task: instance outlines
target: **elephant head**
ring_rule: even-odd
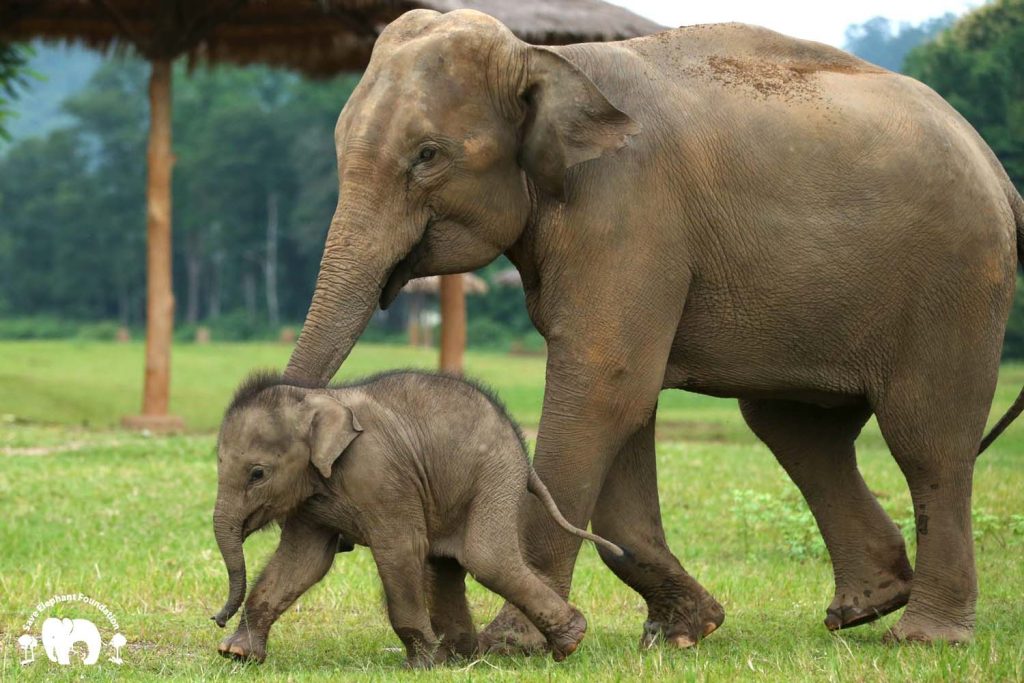
[[[70,664],[70,653],[75,643],[84,643],[87,651],[83,657],[83,663],[87,665],[95,664],[98,660],[102,642],[97,628],[94,623],[86,619],[61,619],[50,617],[43,622],[42,629],[42,641],[44,649],[49,659],[63,665]]]
[[[363,429],[350,407],[328,392],[303,390],[281,384],[281,378],[270,375],[256,375],[240,387],[222,423],[218,440],[218,491],[213,520],[216,539],[229,576],[229,595],[224,607],[212,619],[222,627],[236,613],[244,598],[246,589],[246,572],[243,543],[248,536],[275,520],[281,520],[320,489],[322,480],[330,478],[335,461]]]
[[[521,42],[500,22],[480,12],[461,10],[445,14],[418,9],[404,14],[383,31],[375,46],[367,70],[342,111],[335,129],[340,198],[329,229],[316,287],[303,329],[286,371],[286,377],[325,384],[340,367],[379,303],[385,309],[410,277],[466,272],[486,265],[516,242],[527,224],[538,193],[563,200],[566,171],[577,165],[622,147],[641,127],[612,105],[588,77],[557,53]]]

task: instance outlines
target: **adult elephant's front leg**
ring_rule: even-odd
[[[576,526],[585,527],[590,519],[611,464],[628,438],[650,419],[659,391],[670,339],[666,339],[663,350],[650,350],[642,359],[615,353],[601,343],[565,345],[550,342],[544,405],[534,463],[535,469],[546,484],[563,515]],[[521,535],[526,556],[534,569],[564,598],[568,597],[580,540],[557,526],[537,500],[529,496],[524,505]],[[513,606],[506,604],[501,612],[479,637],[482,651],[511,653],[541,650],[546,647],[545,640]],[[645,350],[632,350],[639,356]]]
[[[657,481],[655,444],[655,420],[653,415],[650,421],[630,437],[615,458],[606,478],[592,518],[593,531],[627,550],[625,557],[616,557],[599,549],[602,559],[619,578],[642,596],[648,606],[648,617],[641,640],[642,647],[650,647],[660,640],[678,647],[689,647],[718,628],[726,616],[720,604],[693,578],[689,575],[669,549],[662,526]]]

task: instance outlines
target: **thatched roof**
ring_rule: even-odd
[[[404,286],[402,291],[408,293],[421,293],[437,295],[440,291],[441,276],[427,276],[426,277],[416,278],[411,280]],[[472,273],[462,273],[464,293],[468,295],[486,294],[489,290],[487,283],[480,277]]]
[[[617,6],[594,0],[0,0],[0,40],[16,41],[38,39],[79,43],[102,51],[132,48],[148,58],[187,55],[195,61],[267,64],[294,69],[317,76],[364,68],[376,37],[385,25],[409,9],[426,8],[444,11],[471,7],[495,16],[527,42],[547,44],[624,39],[662,30],[658,25]]]
[[[498,272],[492,278],[492,282],[499,287],[514,288],[523,288],[522,278],[520,272],[515,268],[508,268]]]
[[[536,44],[566,44],[580,42],[600,42],[626,39],[658,32],[665,28],[622,7],[594,0],[425,0],[417,4],[444,12],[460,8],[476,9],[499,19],[523,40]]]

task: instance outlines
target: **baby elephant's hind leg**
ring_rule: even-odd
[[[467,527],[464,552],[464,566],[483,585],[504,598],[524,613],[545,637],[556,661],[561,661],[576,650],[586,631],[587,623],[582,614],[563,599],[527,566],[520,549],[516,515],[518,505],[506,510],[507,504],[490,506],[477,504]]]
[[[441,640],[441,647],[450,654],[468,658],[475,654],[477,646],[475,629],[466,598],[465,587],[465,570],[456,560],[449,558],[431,558],[428,563],[430,613],[431,624],[436,636]]]

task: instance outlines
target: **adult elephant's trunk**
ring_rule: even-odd
[[[322,385],[327,384],[347,357],[375,311],[379,299],[385,307],[409,278],[409,265],[404,259],[408,254],[389,248],[387,231],[381,230],[372,238],[368,237],[373,225],[380,222],[380,216],[371,210],[339,207],[335,214],[328,236],[312,301],[300,335],[285,372],[285,378]]]
[[[224,510],[219,500],[214,513],[214,527],[216,539],[229,577],[229,592],[227,600],[222,609],[211,618],[222,628],[238,610],[244,600],[246,589],[246,569],[243,548],[244,535],[243,522],[238,516]]]

